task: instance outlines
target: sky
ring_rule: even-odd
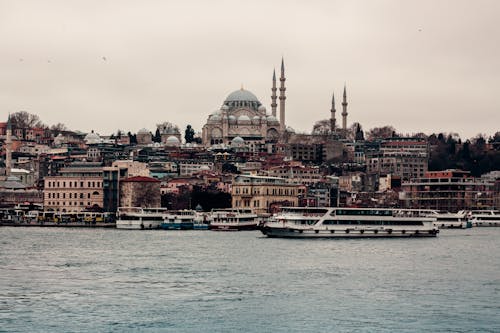
[[[337,123],[341,123],[341,97],[344,83],[347,87],[348,107],[348,126],[358,121],[365,130],[390,124],[402,133],[457,133],[463,138],[471,138],[479,134],[491,135],[500,130],[500,1],[427,0],[411,1],[397,0],[253,1],[189,0],[176,1],[130,0],[0,0],[0,119],[6,119],[9,112],[25,111],[38,115],[45,124],[63,123],[70,129],[109,135],[119,129],[135,132],[144,127],[154,132],[157,123],[169,121],[184,129],[190,123],[198,133],[206,122],[208,115],[219,108],[228,94],[242,86],[255,94],[270,113],[272,74],[274,67],[278,71],[283,56],[286,70],[286,124],[299,132],[310,132],[315,122],[330,117],[332,93],[336,95]]]

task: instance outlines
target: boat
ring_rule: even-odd
[[[226,209],[212,209],[210,216],[211,221],[209,225],[209,229],[217,231],[229,231],[252,230],[258,230],[258,216],[249,209],[228,208]]]
[[[194,221],[194,229],[197,230],[208,230],[211,222],[211,217],[209,213],[203,212],[196,212],[196,215]]]
[[[152,208],[130,207],[118,207],[117,214],[116,229],[130,229],[134,230],[153,229],[159,229],[161,224],[164,220],[164,217],[167,211],[166,209],[162,208]]]
[[[447,228],[450,229],[455,228],[462,229],[469,228],[472,226],[470,222],[468,222],[467,216],[467,212],[462,210],[456,213],[445,212],[441,211],[431,211],[425,216],[436,218],[434,225],[441,229]]]
[[[160,226],[162,229],[169,230],[190,230],[194,229],[194,223],[196,216],[196,212],[193,210],[170,210],[165,214],[164,219]]]
[[[500,210],[471,210],[468,215],[469,222],[475,227],[500,227]]]
[[[275,214],[260,226],[262,233],[269,237],[298,238],[369,238],[392,237],[435,237],[440,232],[434,224],[435,218],[422,216],[415,211],[411,211],[399,209],[373,208],[347,208],[327,207],[323,208],[313,207],[283,207],[280,212]]]

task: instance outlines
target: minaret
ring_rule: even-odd
[[[348,106],[346,95],[346,85],[344,85],[343,97],[342,108],[343,108],[342,115],[342,127],[344,135],[346,135],[347,131],[347,114],[348,116],[347,109],[347,104]]]
[[[272,114],[275,118],[276,117],[276,113],[277,103],[276,101],[277,99],[276,90],[277,92],[276,83],[276,79],[275,70],[273,70],[272,89],[272,97],[271,95],[272,102],[271,104]]]
[[[12,164],[12,128],[10,114],[9,114],[8,118],[6,134],[6,138],[5,142],[6,146],[6,158],[5,162],[6,168],[6,176],[10,176],[11,172]]]
[[[280,131],[282,135],[285,133],[285,102],[286,98],[285,93],[286,90],[285,85],[285,80],[286,82],[285,76],[284,61],[282,57],[281,67],[280,88],[280,94],[279,98],[280,102]]]
[[[332,134],[335,132],[336,120],[335,112],[336,114],[335,103],[334,93],[332,93],[332,100],[331,117],[330,122],[331,132]]]

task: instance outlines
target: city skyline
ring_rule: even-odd
[[[393,1],[367,2],[316,1],[312,3],[288,2],[256,2],[250,3],[222,1],[207,3],[200,1],[179,2],[87,1],[67,3],[63,1],[0,1],[0,37],[4,43],[0,61],[0,105],[5,121],[8,113],[23,111],[36,114],[47,124],[64,123],[68,128],[108,135],[119,130],[135,132],[144,127],[154,132],[157,122],[170,121],[182,130],[190,123],[198,133],[212,111],[219,109],[227,95],[243,86],[257,96],[270,114],[272,74],[284,56],[287,73],[287,125],[299,132],[309,132],[316,121],[329,118],[333,91],[339,112],[343,87],[346,83],[349,106],[348,126],[359,121],[365,130],[390,124],[403,133],[457,132],[464,139],[480,134],[493,135],[498,129],[500,104],[496,92],[500,79],[500,47],[495,41],[500,32],[495,16],[500,7],[496,1],[469,2],[465,1],[427,1],[415,3]]]

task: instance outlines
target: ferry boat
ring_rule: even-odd
[[[309,207],[283,207],[281,212],[276,214],[266,222],[262,224],[260,228],[263,234],[269,237],[300,238],[369,238],[392,237],[436,237],[439,231],[434,224],[435,218],[421,216],[415,212],[400,209],[368,208],[339,208],[329,207],[325,208]]]
[[[472,226],[470,222],[468,222],[467,215],[467,211],[460,211],[456,213],[445,212],[441,211],[431,211],[425,216],[436,218],[434,225],[441,229],[446,228],[455,228],[462,229],[469,228]]]
[[[475,227],[500,227],[500,210],[474,210],[470,211],[468,217],[471,224]]]
[[[167,230],[190,230],[194,229],[194,224],[196,216],[196,212],[193,210],[171,210],[166,213],[164,217],[164,221],[160,225],[161,228]]]
[[[223,231],[258,230],[258,223],[257,214],[252,213],[251,209],[245,209],[230,208],[226,209],[213,209],[210,216],[211,220],[209,227],[210,230]]]
[[[196,212],[196,215],[194,221],[194,230],[208,230],[211,222],[211,217],[209,213],[203,212]]]
[[[130,229],[134,230],[153,229],[159,229],[161,224],[164,220],[164,217],[167,211],[166,209],[158,208],[125,207],[119,207],[117,213],[116,229]]]

